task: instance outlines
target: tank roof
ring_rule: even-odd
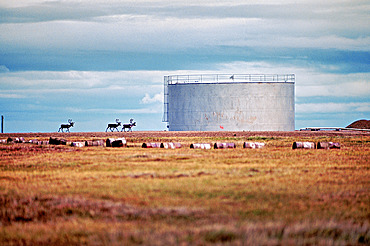
[[[295,83],[295,74],[200,74],[196,75],[175,75],[165,76],[165,84],[187,84],[208,83],[262,83],[260,82],[269,83]]]

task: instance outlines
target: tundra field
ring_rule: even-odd
[[[36,133],[0,134],[0,139],[11,137],[24,137],[26,141],[33,139],[47,140],[51,137],[65,138],[68,142],[124,137],[127,141],[127,147],[113,148],[98,146],[80,148],[60,145],[39,145],[28,143],[0,143],[0,245],[213,245],[370,245],[370,134],[365,132],[335,131],[297,132],[188,132],[72,133]],[[292,144],[297,141],[327,142],[340,142],[341,149],[292,149]],[[190,143],[211,143],[230,142],[237,144],[235,149],[189,149]],[[183,148],[175,149],[140,148],[143,142],[180,142]],[[245,149],[241,146],[247,141],[266,143],[262,149]]]

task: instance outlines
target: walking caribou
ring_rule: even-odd
[[[126,131],[131,131],[132,133],[132,127],[135,126],[136,126],[136,122],[132,122],[135,120],[131,119],[130,118],[130,123],[126,124],[123,124],[123,126],[121,130],[121,133],[123,130],[125,133],[127,128],[128,130]]]
[[[71,127],[73,127],[75,122],[72,121],[72,119],[69,119],[68,122],[68,124],[61,124],[61,125],[58,131],[59,133],[60,131],[64,132],[63,129],[66,129],[66,132],[70,132],[69,129]]]
[[[120,119],[116,119],[116,123],[109,123],[106,129],[106,133],[108,129],[112,132],[116,129],[118,133],[118,130],[119,132],[118,128],[121,124],[122,123],[118,120]]]

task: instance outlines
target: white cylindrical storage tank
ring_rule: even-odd
[[[295,128],[294,90],[295,78],[294,74],[282,75],[263,75],[240,74],[236,75],[189,75],[165,76],[165,98],[164,121],[168,123],[169,131],[216,131],[220,130],[235,131],[293,131]]]

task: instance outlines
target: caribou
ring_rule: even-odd
[[[125,133],[127,128],[128,130],[126,131],[130,132],[128,131],[132,132],[132,127],[135,126],[136,126],[136,122],[132,122],[135,120],[131,119],[130,118],[130,123],[126,124],[123,124],[121,131],[122,132],[123,130]]]
[[[61,125],[58,131],[59,133],[60,131],[64,132],[63,129],[66,129],[66,132],[70,132],[69,129],[71,127],[73,127],[75,122],[72,121],[72,119],[69,119],[68,122],[68,124],[61,124]]]
[[[107,132],[108,128],[112,133],[116,128],[117,132],[119,132],[118,128],[121,124],[122,123],[118,120],[120,119],[116,119],[116,123],[112,123],[108,124],[108,125],[105,132]]]

